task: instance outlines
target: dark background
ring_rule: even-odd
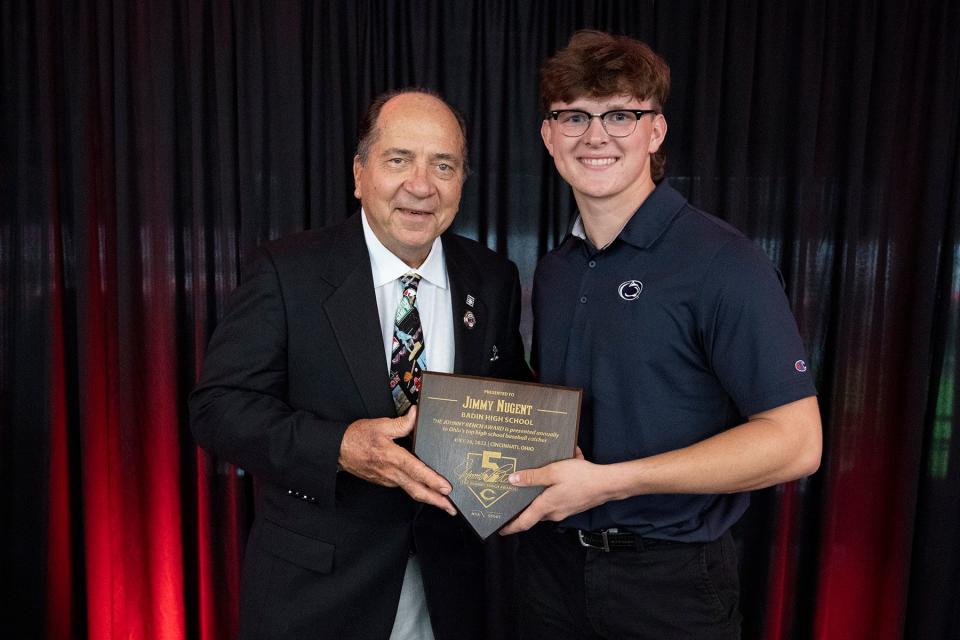
[[[825,439],[823,467],[807,480],[759,492],[739,528],[746,638],[955,638],[960,624],[960,447],[958,329],[960,311],[960,2],[773,1],[633,2],[410,1],[300,2],[6,0],[0,3],[0,540],[0,631],[4,637],[103,638],[233,638],[239,563],[250,513],[250,483],[241,471],[200,453],[189,435],[185,405],[207,340],[244,259],[265,239],[341,220],[356,209],[349,169],[360,115],[374,94],[414,83],[437,89],[469,116],[472,168],[455,228],[516,260],[528,294],[536,259],[559,241],[573,213],[573,201],[540,143],[536,85],[537,66],[578,28],[594,27],[645,39],[672,65],[667,176],[695,204],[724,218],[751,236],[782,269],[820,391]]]

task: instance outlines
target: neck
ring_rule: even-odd
[[[425,262],[427,255],[403,255],[394,253],[396,256],[408,266],[413,269],[417,269]]]
[[[651,181],[640,181],[635,189],[605,198],[595,198],[575,193],[575,197],[587,237],[595,247],[602,248],[612,242],[641,205],[655,188],[655,184]]]

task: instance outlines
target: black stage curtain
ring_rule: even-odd
[[[228,638],[235,633],[239,561],[250,516],[250,486],[242,471],[199,453],[189,435],[185,407],[208,338],[245,258],[266,239],[340,220],[356,209],[349,170],[360,113],[373,95],[411,83],[437,89],[468,115],[472,167],[455,228],[516,260],[528,293],[536,260],[560,240],[573,214],[573,200],[540,144],[536,84],[537,66],[578,28],[593,27],[642,38],[673,66],[673,93],[668,105],[668,179],[699,205],[743,229],[781,266],[817,379],[825,422],[824,467],[810,479],[755,493],[753,507],[739,528],[746,638],[956,638],[960,614],[953,595],[960,589],[960,466],[958,325],[960,321],[960,2],[834,1],[413,1],[301,2],[8,0],[0,3],[0,346],[0,576],[3,637]]]

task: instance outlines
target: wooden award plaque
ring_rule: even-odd
[[[450,482],[453,488],[450,499],[481,539],[486,539],[518,514],[542,492],[542,487],[513,487],[507,477],[515,470],[539,467],[554,461],[573,457],[576,444],[582,391],[572,388],[476,377],[426,372],[422,376],[417,422],[414,434],[414,454]]]

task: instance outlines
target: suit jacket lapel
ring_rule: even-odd
[[[471,375],[482,375],[480,366],[486,356],[484,352],[484,338],[489,326],[488,308],[478,294],[482,275],[456,241],[443,236],[444,255],[450,280],[455,352],[454,372]]]
[[[389,380],[385,365],[382,336],[370,263],[358,213],[341,225],[336,251],[332,252],[324,270],[324,278],[337,288],[326,300],[323,306],[333,329],[334,334],[367,411],[371,417],[392,416],[396,411],[389,392]]]

